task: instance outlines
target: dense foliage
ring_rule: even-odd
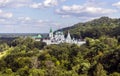
[[[0,45],[1,51],[1,53],[5,53],[6,51],[6,54],[0,58],[0,76],[120,76],[120,46],[117,39],[104,36],[103,36],[98,39],[86,38],[86,44],[79,46],[74,44],[70,44],[62,43],[58,45],[49,45],[45,46],[45,43],[39,42],[37,42],[30,38],[24,38],[26,39],[20,38],[18,38],[10,42],[9,45],[6,43]]]

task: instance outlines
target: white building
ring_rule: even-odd
[[[72,43],[73,41],[71,38],[69,31],[68,30],[68,34],[66,39],[66,43]]]
[[[53,39],[53,33],[52,28],[50,28],[49,37],[51,39]]]
[[[49,36],[49,38],[47,39],[43,39],[43,43],[44,41],[47,45],[54,44],[65,43],[76,44],[81,45],[87,43],[84,41],[79,40],[81,39],[73,39],[75,38],[72,39],[70,34],[68,30],[68,33],[66,38],[65,39],[64,33],[61,31],[57,31],[54,35],[52,29],[50,29]]]

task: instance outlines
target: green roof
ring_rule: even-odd
[[[52,28],[50,28],[50,34],[52,32]]]
[[[38,36],[33,36],[33,38],[42,38],[42,35],[38,34]]]
[[[37,37],[40,38],[42,38],[42,35],[39,34]]]

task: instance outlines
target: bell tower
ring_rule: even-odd
[[[67,43],[71,43],[71,39],[72,40],[70,35],[69,30],[67,36],[66,41]]]
[[[49,38],[52,39],[53,39],[53,32],[51,27],[49,33]]]

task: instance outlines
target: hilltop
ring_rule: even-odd
[[[81,38],[79,37],[86,38],[84,37],[98,38],[103,35],[107,35],[112,36],[118,34],[119,30],[116,29],[119,29],[117,28],[120,27],[120,19],[115,18],[113,19],[114,18],[104,17],[100,17],[102,18],[94,19],[94,20],[83,23],[78,23],[72,26],[60,29],[58,29],[64,31],[65,35],[69,29],[69,32],[70,30],[71,35],[75,37],[76,38]],[[116,30],[117,30],[117,34],[116,31]]]

